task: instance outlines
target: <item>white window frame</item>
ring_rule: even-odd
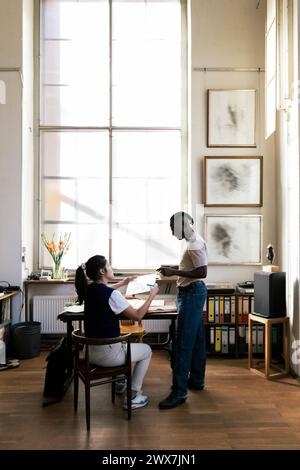
[[[96,129],[92,127],[62,126],[40,126],[40,102],[41,98],[40,93],[40,8],[41,0],[34,0],[35,4],[35,30],[34,34],[35,54],[35,100],[34,109],[36,118],[34,127],[35,131],[35,135],[34,152],[35,156],[34,221],[35,230],[34,233],[34,247],[33,251],[34,261],[34,265],[37,269],[48,268],[41,263],[43,246],[41,241],[42,213],[41,207],[42,193],[41,158],[40,151],[40,138],[42,130],[52,131],[85,130],[92,130]],[[188,19],[187,6],[188,0],[180,0],[181,4],[181,22],[182,32],[181,51],[182,55],[181,68],[181,77],[182,89],[181,100],[182,124],[180,128],[131,127],[130,130],[181,130],[181,162],[182,166],[181,179],[182,209],[189,206],[188,174],[188,47],[187,43],[188,37]],[[112,149],[110,145],[110,153],[109,157],[110,165],[110,174],[109,189],[110,197],[109,244],[109,262],[112,257],[111,237],[112,229],[112,216],[111,212],[112,202],[112,177],[111,173],[112,159]],[[130,128],[111,126],[111,119],[109,127],[97,127],[96,130],[108,130],[111,137],[113,130],[128,130]],[[122,272],[146,272],[151,271],[150,269],[122,269]],[[112,12],[112,0],[109,0],[110,8],[110,23]],[[110,75],[110,97],[112,86]],[[118,266],[113,266],[114,270],[118,270]],[[111,48],[111,38],[110,40],[110,50]]]

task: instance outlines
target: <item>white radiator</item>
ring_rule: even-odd
[[[64,310],[66,303],[75,303],[77,297],[73,296],[59,296],[33,296],[33,320],[41,322],[41,333],[66,333],[66,323],[62,322],[63,321],[57,319],[58,314]],[[79,326],[74,323],[74,329],[79,328]]]
[[[33,320],[41,322],[41,333],[45,334],[60,333],[66,333],[66,323],[63,322],[57,319],[57,315],[63,311],[66,304],[69,303],[75,303],[77,297],[73,296],[59,296],[33,296]],[[162,333],[169,331],[170,320],[143,320],[146,333]],[[73,327],[75,329],[79,328],[78,322],[74,322]]]
[[[170,320],[143,320],[143,322],[146,334],[149,333],[160,333],[169,332],[169,330]]]

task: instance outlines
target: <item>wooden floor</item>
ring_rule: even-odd
[[[92,389],[92,404],[91,431],[88,435],[85,428],[84,393],[81,387],[78,413],[74,415],[73,406],[72,386],[61,403],[42,408],[42,393],[45,371],[45,351],[40,357],[22,361],[19,368],[0,372],[0,450],[31,449],[57,450],[62,449],[92,450],[99,449],[123,450],[154,449],[300,449],[300,383],[292,377],[275,381],[268,381],[250,372],[247,368],[246,359],[209,358],[207,368],[207,388],[203,391],[191,392],[186,403],[173,410],[159,410],[157,406],[159,401],[168,394],[171,378],[171,373],[167,353],[163,351],[154,351],[150,370],[144,383],[144,392],[150,396],[151,402],[147,407],[133,411],[132,421],[127,421],[126,412],[121,409],[121,397],[117,397],[116,404],[111,405],[109,384]]]

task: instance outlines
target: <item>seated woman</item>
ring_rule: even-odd
[[[143,305],[137,309],[133,308],[117,289],[117,288],[128,284],[134,277],[128,277],[111,287],[107,283],[115,277],[110,265],[104,256],[97,255],[90,258],[85,264],[78,267],[76,271],[75,284],[79,303],[84,302],[84,318],[85,336],[93,338],[111,338],[120,336],[120,325],[119,314],[123,313],[130,319],[138,321],[142,319],[147,312],[151,302],[158,292],[158,286],[153,287]],[[142,393],[142,384],[150,363],[152,352],[149,345],[141,343],[132,343],[131,348],[132,361],[136,363],[134,369],[132,377],[132,409],[145,406],[149,401],[148,397]],[[108,345],[90,346],[89,350],[91,363],[104,367],[116,366],[124,364],[126,355],[126,344],[117,343]],[[127,410],[127,400],[125,396],[123,407]]]

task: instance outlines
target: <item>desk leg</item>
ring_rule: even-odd
[[[252,344],[252,328],[253,322],[251,318],[249,318],[248,325],[248,365],[249,369],[253,368],[253,361]]]
[[[68,360],[68,376],[72,376],[74,367],[74,361],[72,347],[72,333],[73,329],[72,320],[67,319],[67,340]]]

